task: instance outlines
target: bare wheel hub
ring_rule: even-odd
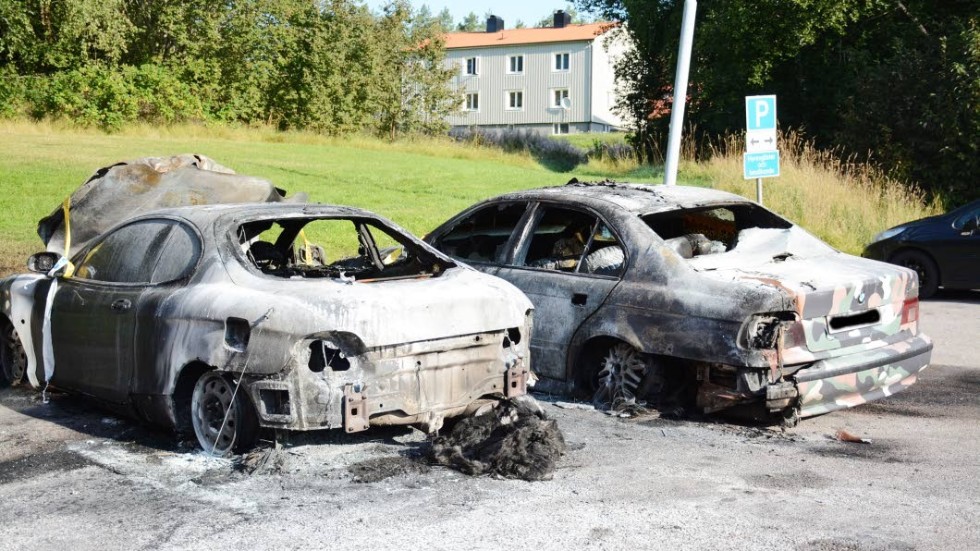
[[[614,407],[618,404],[635,401],[637,395],[648,369],[648,361],[644,356],[631,346],[623,342],[610,348],[600,362],[599,370],[596,376],[596,390],[593,401],[597,405]]]

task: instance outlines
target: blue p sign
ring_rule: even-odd
[[[765,130],[776,130],[776,96],[772,95],[766,96],[750,96],[745,98],[746,112],[746,126],[748,131]]]

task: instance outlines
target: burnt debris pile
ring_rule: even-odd
[[[560,458],[567,450],[564,438],[555,420],[547,419],[542,411],[533,403],[514,401],[503,401],[484,413],[461,420],[446,434],[438,436],[432,443],[430,458],[435,463],[453,468],[469,475],[491,474],[506,478],[521,479],[530,481],[550,479]]]

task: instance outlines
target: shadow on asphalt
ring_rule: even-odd
[[[980,290],[952,290],[940,289],[934,296],[928,299],[924,299],[923,302],[947,302],[967,304],[980,304]]]

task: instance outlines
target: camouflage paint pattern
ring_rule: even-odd
[[[794,377],[800,394],[800,416],[807,417],[856,406],[901,392],[916,382],[918,374],[928,366],[931,357],[932,343],[926,336],[920,336],[910,341],[904,341],[866,353],[856,354],[843,358],[823,361],[797,372]]]

